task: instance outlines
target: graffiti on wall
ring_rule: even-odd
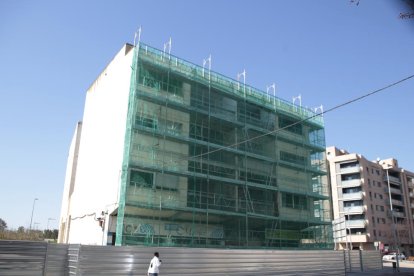
[[[130,218],[126,218],[124,224],[124,234],[133,235],[140,235],[151,236],[155,235],[168,236],[193,237],[207,238],[222,239],[224,235],[223,227],[219,225],[191,224],[193,223],[175,223],[152,220],[147,220]]]

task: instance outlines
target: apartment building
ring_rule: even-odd
[[[156,246],[212,247],[223,248],[328,248],[332,246],[330,207],[325,157],[325,141],[323,119],[310,110],[249,86],[240,80],[235,80],[211,71],[209,66],[199,66],[139,42],[137,46],[126,44],[87,90],[83,120],[77,126],[70,151],[62,205],[59,242],[69,243]]]
[[[346,237],[336,245],[338,249],[350,248],[355,249],[371,250],[394,251],[398,248],[407,254],[414,255],[414,243],[413,212],[414,203],[413,190],[414,180],[413,173],[399,167],[396,159],[369,161],[360,154],[352,153],[333,147],[328,147],[326,153],[329,166],[329,171],[332,196],[333,214],[334,220],[345,219]]]

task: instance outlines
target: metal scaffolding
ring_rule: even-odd
[[[117,216],[116,245],[123,245],[246,248],[332,248],[332,242],[325,161],[325,143],[323,117],[313,111],[283,100],[240,82],[211,71],[210,67],[198,66],[173,56],[168,52],[155,49],[139,42],[135,49],[132,71],[119,209]]]

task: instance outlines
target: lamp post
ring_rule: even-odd
[[[30,225],[29,228],[29,233],[32,229],[32,225],[34,210],[35,206],[35,202],[39,199],[37,198],[35,198],[33,202],[32,210],[31,215]]]
[[[49,230],[49,222],[52,220],[56,220],[53,218],[48,218],[47,226],[47,230]]]
[[[397,249],[396,258],[396,264],[398,272],[399,270],[399,247],[396,235],[396,227],[394,218],[394,214],[392,201],[391,194],[390,185],[389,170],[391,167],[390,168],[389,164],[387,168],[385,168],[387,177],[388,191],[389,198],[390,208],[392,223],[392,229],[393,237],[396,249]]]

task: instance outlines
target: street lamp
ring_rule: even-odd
[[[392,223],[392,229],[393,237],[396,249],[397,249],[396,258],[396,263],[397,269],[399,272],[399,247],[396,235],[396,227],[394,218],[394,214],[392,201],[391,194],[390,186],[389,169],[392,167],[388,164],[387,163],[387,168],[385,168],[387,176],[388,192],[389,198],[390,208]]]
[[[31,214],[31,218],[30,222],[29,231],[31,231],[32,227],[33,215],[34,213],[35,203],[38,199],[39,198],[35,198],[33,202],[32,210]]]
[[[49,222],[52,220],[56,220],[53,218],[48,218],[47,226],[47,230],[49,230]]]

